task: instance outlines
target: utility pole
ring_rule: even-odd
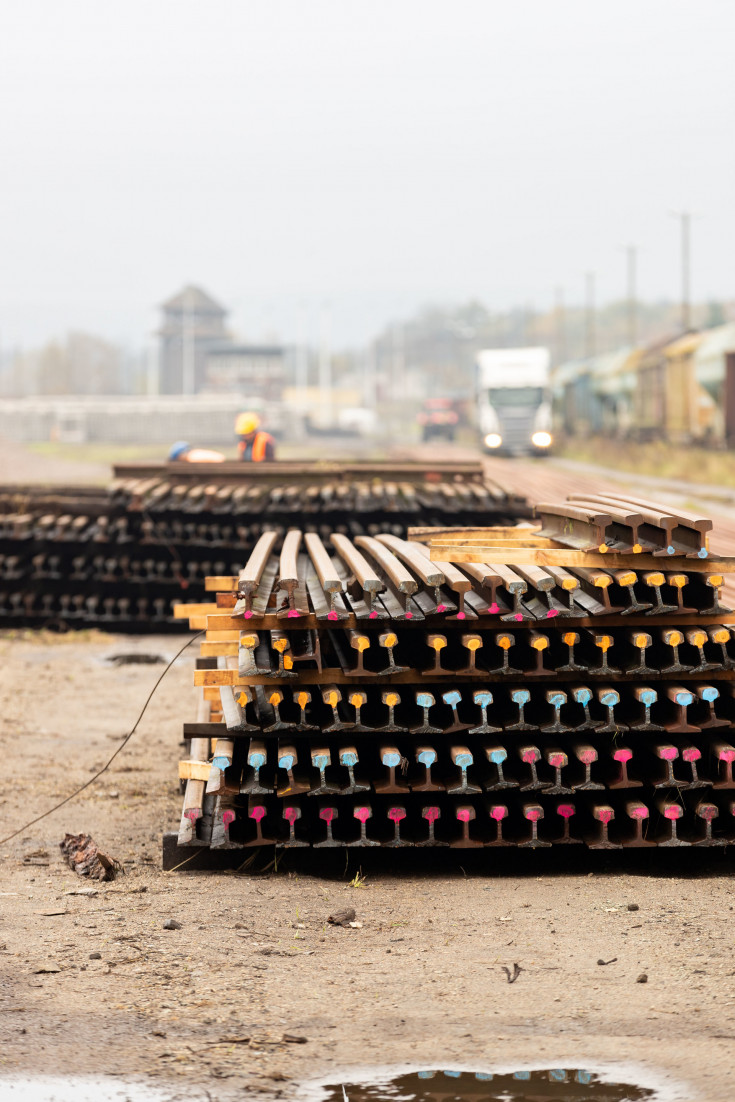
[[[305,402],[305,391],[308,384],[308,364],[306,338],[306,304],[302,301],[298,305],[297,325],[296,370],[296,386],[301,392],[300,400]]]
[[[595,273],[590,271],[585,274],[585,315],[584,338],[584,354],[586,358],[593,358],[596,353],[596,327],[595,304]]]
[[[393,381],[391,391],[395,402],[401,407],[406,403],[406,367],[405,344],[405,332],[403,323],[394,322],[391,331]]]
[[[691,328],[691,310],[690,277],[691,269],[690,250],[691,242],[690,238],[691,218],[691,212],[684,210],[682,211],[670,211],[672,215],[680,220],[681,275],[681,327],[684,332],[688,332]]]
[[[328,303],[324,303],[320,311],[319,340],[319,362],[318,366],[319,390],[319,399],[322,411],[326,411],[328,421],[331,428],[332,403],[333,405],[332,384],[331,339],[331,311]]]
[[[637,266],[637,246],[630,244],[626,246],[627,264],[627,334],[629,347],[634,348],[637,342],[637,290],[636,286]]]
[[[564,301],[564,292],[561,286],[555,287],[555,330],[556,360],[558,364],[564,363],[567,358],[566,327],[566,321]]]

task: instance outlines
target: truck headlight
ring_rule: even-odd
[[[532,435],[531,441],[534,447],[541,448],[546,448],[551,446],[552,438],[548,432],[542,431],[536,432]]]
[[[484,441],[485,446],[492,449],[500,447],[502,443],[502,437],[496,433],[491,433],[485,436]]]

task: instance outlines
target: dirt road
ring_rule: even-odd
[[[139,1076],[183,1099],[300,1098],[300,1082],[313,1075],[388,1063],[476,1066],[536,1062],[558,1067],[631,1060],[684,1084],[684,1097],[692,1102],[724,1102],[731,1097],[735,1040],[733,859],[722,854],[666,852],[604,856],[585,852],[562,863],[557,850],[470,859],[436,853],[420,866],[416,854],[332,854],[316,867],[297,854],[261,854],[239,873],[160,872],[161,835],[177,825],[181,803],[175,780],[182,720],[195,714],[191,658],[182,658],[166,677],[132,742],[93,788],[0,849],[0,1075],[21,1072]],[[172,657],[180,639],[80,636],[0,636],[0,746],[5,764],[0,791],[0,832],[3,836],[86,780],[121,742],[163,666],[109,664],[108,656],[133,651]],[[112,883],[89,885],[62,864],[58,846],[65,832],[91,832],[101,846],[124,863],[125,874]],[[505,467],[503,476],[534,496],[561,491],[554,464]],[[361,928],[331,927],[326,918],[347,905],[355,908]],[[502,969],[523,969],[510,986]],[[180,929],[162,928],[173,917]]]
[[[0,849],[0,1016],[2,1071],[129,1074],[170,1086],[174,1098],[299,1097],[298,1082],[309,1075],[390,1062],[488,1064],[542,1060],[553,1066],[631,1059],[689,1084],[687,1099],[720,1102],[730,1097],[735,1036],[733,863],[721,855],[661,853],[646,868],[587,853],[560,872],[558,854],[528,853],[501,866],[483,853],[479,866],[446,857],[420,872],[412,855],[340,855],[319,876],[305,869],[295,853],[280,855],[278,871],[207,874],[159,871],[161,832],[176,825],[181,807],[175,777],[181,719],[195,709],[190,662],[183,659],[167,675],[134,739],[102,779],[78,799]],[[180,643],[168,638],[38,637],[0,639],[3,775],[0,810],[3,834],[74,788],[105,760],[131,725],[162,666],[110,666],[106,657],[131,650],[171,657]],[[125,866],[125,875],[110,884],[88,885],[61,863],[58,845],[65,832],[88,831]],[[344,906],[355,907],[361,929],[332,927],[326,917]],[[517,962],[523,971],[511,986],[502,969]],[[349,883],[361,864],[366,880],[359,888]],[[262,868],[272,861],[272,852],[254,859]],[[169,917],[182,924],[176,931],[162,928]],[[283,1040],[284,1034],[307,1038],[305,1043]]]

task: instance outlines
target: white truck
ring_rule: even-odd
[[[476,362],[478,424],[482,446],[488,452],[513,455],[541,455],[549,453],[552,445],[551,424],[551,398],[549,386],[550,354],[546,347],[488,349],[478,352]]]

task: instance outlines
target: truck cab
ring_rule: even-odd
[[[488,349],[480,351],[477,356],[477,412],[480,441],[483,450],[489,453],[511,455],[549,455],[553,442],[551,432],[551,400],[549,380],[550,354],[548,349],[540,347],[509,349]]]

